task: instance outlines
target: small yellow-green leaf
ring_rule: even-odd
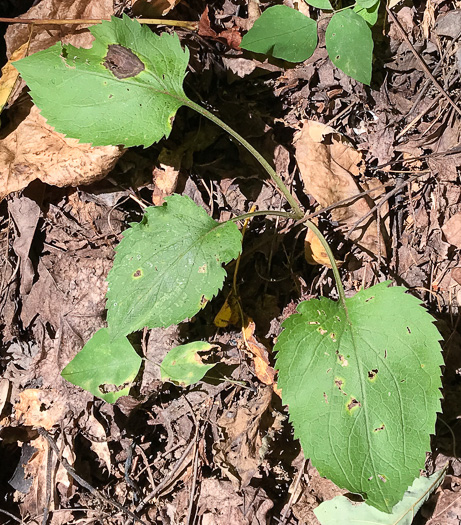
[[[107,329],[103,328],[96,332],[74,359],[65,367],[61,374],[64,379],[90,392],[95,396],[103,399],[113,404],[119,397],[128,395],[130,388],[129,383],[133,381],[138,373],[142,361],[126,337],[120,337],[111,341]]]
[[[178,346],[170,350],[162,362],[161,367],[161,377],[163,381],[171,381],[186,386],[196,383],[202,379],[209,370],[215,366],[214,364],[204,364],[199,354],[210,350],[214,347],[207,342],[197,341],[183,345]]]

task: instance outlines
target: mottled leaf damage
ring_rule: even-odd
[[[145,68],[145,66],[141,60],[130,50],[122,46],[114,44],[116,45],[108,45],[108,52],[103,63],[104,67],[113,73],[116,78],[123,79],[133,77],[142,72]]]

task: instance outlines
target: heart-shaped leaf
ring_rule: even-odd
[[[253,52],[268,54],[281,59],[293,62],[301,62],[312,56],[317,44],[317,26],[315,21],[287,6],[279,5],[268,8],[255,22],[253,26],[243,38],[240,47]]]
[[[65,367],[61,374],[64,379],[88,391],[94,395],[113,404],[118,398],[129,394],[130,385],[125,385],[134,380],[139,370],[142,360],[125,336],[111,341],[107,328],[103,328],[96,332],[74,359]]]
[[[440,337],[431,317],[420,305],[416,298],[406,293],[403,287],[389,287],[386,281],[346,299],[347,311],[341,303],[324,298],[299,303],[296,313],[286,320],[276,345],[279,380],[283,401],[288,405],[296,436],[300,439],[305,454],[322,475],[328,477],[339,486],[363,495],[367,503],[385,512],[390,512],[419,473],[424,464],[426,451],[430,449],[430,433],[434,431],[436,413],[440,408],[440,368],[442,360],[439,342]]]

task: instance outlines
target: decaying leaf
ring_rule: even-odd
[[[240,306],[238,296],[237,298],[232,290],[227,297],[223,305],[214,319],[214,324],[219,328],[224,328],[230,326],[236,326],[242,323],[242,311]]]
[[[350,145],[346,138],[339,134],[332,128],[316,121],[304,120],[302,130],[295,136],[296,156],[297,162],[301,173],[306,193],[312,195],[323,208],[347,198],[352,197],[379,184],[377,180],[369,179],[366,184],[360,184],[357,177],[360,173],[360,165],[362,161],[362,155]],[[385,239],[387,235],[381,221],[381,231],[379,236],[377,230],[377,221],[373,215],[357,227],[349,237],[363,250],[371,254],[386,253]],[[332,218],[336,221],[347,231],[353,226],[356,221],[367,214],[374,205],[373,200],[366,195],[343,206],[335,208],[331,211]],[[373,196],[375,198],[379,196],[378,190]]]
[[[243,327],[245,349],[252,353],[254,362],[256,375],[261,382],[267,385],[273,385],[276,392],[277,393],[275,378],[275,370],[270,364],[268,351],[262,344],[258,342],[254,335],[255,329],[256,328],[255,323],[250,320],[244,329]]]
[[[8,101],[16,83],[19,75],[18,71],[11,63],[24,57],[27,51],[28,45],[27,42],[23,44],[16,50],[12,53],[11,57],[5,66],[1,69],[0,86],[0,113]]]
[[[450,244],[459,248],[461,247],[461,212],[452,216],[442,227],[442,231],[446,239]]]
[[[56,391],[51,389],[47,390],[39,389],[27,389],[19,394],[19,399],[14,406],[15,419],[21,424],[26,426],[39,427],[49,430],[62,419],[67,409],[60,401]]]
[[[323,265],[331,268],[331,264],[327,254],[325,250],[317,236],[315,235],[311,229],[308,229],[305,240],[304,247],[305,258],[308,263],[312,265]],[[335,259],[335,261],[338,267],[342,267],[340,266],[344,263]]]
[[[123,152],[122,148],[113,146],[93,147],[88,144],[82,144],[74,139],[69,139],[53,130],[40,114],[38,108],[28,104],[17,106],[11,116],[12,120],[4,131],[0,140],[0,200],[10,193],[24,189],[32,180],[39,179],[48,184],[55,185],[60,187],[87,184],[101,179],[112,169]]]
[[[155,18],[159,17],[164,16],[172,10],[175,6],[179,4],[181,0],[132,0],[132,6],[133,14],[137,16],[141,16],[151,18]]]

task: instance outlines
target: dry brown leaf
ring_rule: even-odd
[[[54,131],[40,114],[37,107],[28,105],[16,105],[11,121],[2,134],[0,140],[0,200],[10,193],[23,189],[32,181],[38,178],[48,184],[59,186],[73,186],[91,183],[104,177],[114,166],[116,162],[123,152],[123,148],[116,146],[93,147],[88,144],[81,144],[77,140],[68,138]]]
[[[307,262],[311,265],[322,265],[326,266],[330,268],[332,267],[328,256],[326,252],[319,239],[311,229],[308,229],[305,240],[304,247],[305,258]],[[343,262],[335,259],[336,265],[341,268]]]
[[[26,54],[28,47],[28,43],[26,42],[13,52],[8,63],[1,69],[0,88],[0,113],[8,101],[19,76],[19,72],[11,63],[11,62],[22,59]]]
[[[442,227],[442,231],[448,243],[461,249],[461,212],[458,212],[449,219]]]
[[[93,414],[89,414],[88,420],[86,425],[86,429],[89,435],[89,438],[91,442],[90,448],[93,450],[100,460],[107,468],[108,472],[111,472],[111,458],[106,433],[102,424],[95,418]],[[90,438],[94,436],[95,440]]]
[[[322,207],[326,207],[342,200],[356,195],[379,184],[377,180],[371,179],[361,187],[357,178],[360,173],[359,165],[362,161],[362,155],[350,145],[347,139],[330,127],[315,121],[305,120],[301,131],[295,135],[296,158],[303,180],[305,192],[313,196]],[[378,239],[376,219],[370,217],[356,228],[352,233],[350,237],[363,251],[378,255],[380,245],[383,253],[386,248],[383,236],[384,227]],[[367,214],[373,205],[371,198],[363,197],[344,206],[334,208],[331,212],[332,218],[348,231],[356,221]]]
[[[245,338],[245,348],[252,353],[254,362],[256,375],[261,382],[267,385],[275,385],[275,372],[274,368],[270,366],[269,358],[269,354],[266,348],[262,344],[258,342],[254,335],[254,332],[256,327],[253,321],[250,320],[243,330]]]
[[[18,18],[33,19],[93,19],[108,18],[114,14],[113,0],[101,0],[90,2],[86,0],[42,0]],[[34,26],[29,50],[30,54],[50,47],[60,40],[78,47],[90,47],[93,38],[88,31],[88,25]],[[29,40],[31,25],[12,24],[8,27],[5,37],[8,57],[23,44]]]
[[[67,410],[66,406],[62,404],[57,393],[54,389],[45,390],[41,389],[27,389],[19,394],[19,399],[14,406],[14,418],[22,425],[36,427],[40,427],[49,430],[62,419]]]
[[[141,16],[149,18],[156,18],[164,16],[168,13],[182,1],[180,0],[132,0],[132,6],[133,14],[137,16]]]

